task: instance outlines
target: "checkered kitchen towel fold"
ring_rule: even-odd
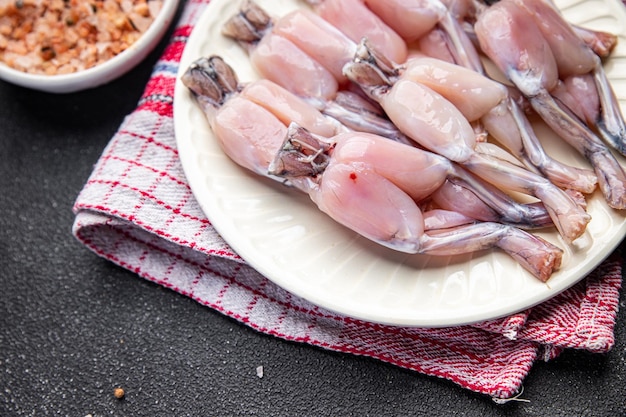
[[[371,357],[422,373],[448,379],[466,388],[500,399],[510,398],[516,394],[535,360],[552,358],[565,348],[575,348],[598,352],[606,352],[614,343],[613,331],[621,282],[621,258],[612,256],[586,279],[553,299],[527,311],[504,318],[474,325],[433,329],[388,326],[364,321],[327,311],[287,292],[262,276],[235,254],[216,232],[195,201],[179,161],[174,135],[172,103],[176,71],[186,41],[197,18],[208,2],[190,0],[186,6],[169,45],[158,62],[136,110],[127,117],[103,153],[75,204],[74,232],[77,238],[97,254],[152,281],[188,296],[263,333],[336,351]]]

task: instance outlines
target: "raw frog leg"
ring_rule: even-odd
[[[333,119],[326,117],[306,102],[279,86],[267,80],[259,80],[240,87],[232,70],[222,59],[215,57],[201,58],[191,65],[184,75],[182,81],[192,92],[203,108],[212,129],[226,155],[240,165],[258,174],[281,180],[285,173],[305,167],[308,176],[301,175],[292,176],[291,184],[305,191],[309,186],[307,177],[316,175],[324,170],[335,145],[330,138],[348,129]],[[404,181],[406,190],[413,188],[412,196],[421,199],[447,180],[453,181],[458,192],[445,194],[449,196],[467,194],[462,198],[463,206],[459,210],[467,215],[481,219],[505,222],[526,228],[551,227],[551,220],[543,206],[520,204],[442,157],[428,153],[417,148],[376,136],[380,140],[389,143],[378,145],[381,152],[385,149],[401,149],[395,154],[403,154],[403,159],[387,160],[389,176]],[[281,179],[271,175],[277,168],[270,168],[270,164],[283,144],[289,123],[297,123],[317,136],[314,153],[310,153],[307,160],[302,163],[296,159],[286,160],[293,165],[281,168]],[[404,175],[394,171],[398,161],[408,167],[429,165],[433,167],[429,172],[436,172],[440,177],[430,177],[431,185],[411,186],[411,181],[417,181],[416,175],[407,168]],[[442,204],[443,208],[454,208],[456,203]]]
[[[363,0],[304,0],[310,4],[315,12],[357,44],[365,37],[377,48],[384,51],[392,61],[400,63],[405,62],[407,55],[407,47],[405,42],[398,33],[391,28],[379,17],[367,7]]]
[[[301,175],[311,178],[312,187],[306,191],[319,209],[341,224],[369,239],[392,249],[409,253],[436,255],[452,255],[493,248],[501,248],[540,280],[545,281],[560,265],[562,254],[561,249],[516,227],[493,222],[478,222],[462,214],[439,210],[428,215],[428,230],[422,212],[417,202],[426,197],[445,174],[447,168],[439,163],[442,159],[422,153],[422,164],[416,165],[416,158],[406,158],[407,149],[415,149],[367,133],[351,132],[338,135],[331,139],[336,143],[322,172],[317,169],[318,163],[313,164],[313,171],[305,166],[317,158],[326,147],[323,141],[318,149],[315,137],[305,130],[292,125],[284,145],[270,169],[271,174],[284,176],[290,180]]]
[[[499,248],[508,254],[532,274],[541,281],[545,282],[549,279],[553,272],[559,269],[562,259],[562,250],[539,237],[511,226],[485,222],[448,227],[445,222],[440,229],[434,229],[426,230],[422,245],[424,253],[435,255],[442,254],[462,253],[473,250],[487,249],[491,246]],[[452,224],[457,217],[455,212],[449,212],[443,219],[452,218]],[[437,211],[438,220],[442,218],[442,213]],[[423,216],[432,217],[431,213],[427,212]],[[472,250],[472,243],[476,246]],[[433,220],[426,219],[429,223]]]
[[[414,147],[391,141],[376,135],[359,132],[360,136],[352,140],[351,147],[342,147],[343,159],[347,158],[347,148],[352,152],[351,158],[356,163],[362,157],[371,162],[376,161],[375,170],[398,186],[415,200],[420,201],[434,194],[441,193],[441,198],[437,201],[442,208],[457,211],[476,220],[500,222],[530,229],[552,226],[552,221],[542,204],[519,204],[498,189],[481,180],[447,159],[436,154]],[[289,178],[315,175],[320,173],[319,167],[326,154],[331,161],[337,154],[335,145],[329,148],[326,144],[328,140],[334,141],[337,136],[333,138],[323,138],[315,135],[295,123],[291,123],[288,137],[269,169],[270,174]]]
[[[622,209],[626,208],[626,173],[607,147],[572,111],[554,99],[551,93],[559,86],[559,73],[567,77],[592,71],[597,84],[603,84],[605,88],[609,88],[608,83],[598,82],[601,67],[597,56],[584,48],[580,48],[580,41],[571,50],[572,62],[567,61],[567,46],[572,45],[565,38],[556,53],[541,28],[526,10],[513,1],[503,0],[484,10],[479,16],[475,29],[482,49],[524,95],[537,113],[562,137],[580,153],[588,159],[596,173],[599,185],[608,204],[613,208]],[[563,26],[553,22],[553,14],[545,12],[541,16],[546,18],[545,24],[554,30],[560,30]],[[601,104],[603,111],[618,112],[617,106]]]
[[[506,87],[482,75],[460,66],[429,58],[417,58],[408,61],[404,66],[401,77],[413,80],[427,86],[442,95],[458,108],[470,122],[480,120],[488,132],[529,168],[535,168],[554,183],[562,188],[569,188],[585,193],[592,193],[596,187],[597,179],[593,171],[569,166],[554,159],[547,154],[530,123],[523,112],[509,95]]]
[[[376,66],[367,61],[371,55],[366,54],[366,60],[361,61],[357,55],[353,63],[346,65],[344,70],[349,78],[362,87],[370,97],[379,102],[392,122],[405,134],[425,148],[460,164],[478,176],[504,190],[516,191],[534,196],[543,202],[559,232],[567,242],[571,242],[583,234],[590,217],[570,196],[546,178],[507,162],[476,151],[476,142],[473,130],[466,118],[452,103],[431,89],[417,82],[400,76],[394,81]]]
[[[203,110],[216,137],[227,156],[240,165],[260,175],[267,175],[268,167],[283,143],[288,124],[295,121],[320,135],[332,136],[346,129],[334,119],[323,115],[315,108],[283,88],[266,80],[259,80],[244,86],[239,84],[235,72],[218,56],[197,59],[187,70],[182,78],[183,83],[188,87]]]
[[[379,109],[373,109],[373,103],[366,103],[364,99],[338,87],[349,82],[342,72],[343,65],[352,60],[356,48],[356,44],[328,22],[309,10],[298,9],[274,20],[260,7],[253,2],[247,0],[238,13],[231,17],[224,26],[223,32],[238,41],[250,54],[252,64],[263,77],[305,99],[329,116],[333,117],[351,129],[375,133],[408,143],[409,142],[390,122]]]
[[[252,1],[246,1],[239,12],[228,20],[222,30],[223,34],[236,40],[246,49],[250,57],[251,65],[258,71],[262,78],[266,78],[284,87],[299,96],[309,98],[313,101],[333,99],[339,87],[338,82],[333,73],[301,49],[289,39],[277,33],[272,30],[274,23],[271,17],[261,8]]]
[[[351,60],[357,44],[332,25],[310,10],[303,8],[295,10],[277,18],[272,19],[267,12],[255,3],[248,0],[242,6],[239,12],[228,20],[223,29],[224,34],[242,43],[248,49],[271,33],[289,40],[312,59],[316,61],[328,70],[340,84],[344,84],[348,81],[342,73],[342,65]]]
[[[555,184],[563,188],[569,188],[585,193],[591,193],[596,188],[597,178],[593,171],[570,166],[554,159],[547,154],[523,111],[509,94],[509,88],[473,70],[438,59],[416,55],[401,65],[395,65],[371,47],[366,40],[359,44],[355,58],[374,67],[373,71],[378,72],[391,83],[401,78],[412,80],[428,87],[440,94],[457,107],[469,122],[473,124],[478,123],[530,169],[537,170]]]
[[[500,0],[442,0],[463,28],[469,38],[475,43],[477,43],[476,34],[474,28],[477,18],[485,9]],[[607,32],[584,27],[578,25],[570,24],[572,29],[584,44],[594,52],[602,60],[608,58],[618,42],[618,37],[614,34]],[[558,10],[558,9],[552,0],[546,0],[545,3],[549,4],[553,9]]]
[[[261,106],[249,98],[259,99],[276,94],[278,98],[284,93],[274,93],[272,88],[262,84],[257,88],[251,88],[252,84],[242,89],[237,83],[233,72],[219,57],[202,58],[192,65],[183,76],[183,82],[192,92],[203,109],[215,134],[226,154],[237,163],[252,171],[284,182],[284,178],[273,176],[268,170],[271,161],[269,157],[272,153],[276,154],[283,145],[286,127],[280,119],[299,107],[298,98],[285,92],[284,98],[292,97],[296,102],[290,103],[277,99],[277,108]],[[317,180],[324,174],[330,163],[335,142],[316,140],[317,150],[314,155],[305,155],[307,175],[287,178],[287,182],[303,192],[314,193],[319,185]],[[399,211],[404,222],[398,236],[410,235],[414,229],[419,231],[420,223],[415,223],[415,219],[420,219],[421,213],[413,199],[408,194],[389,188],[393,208],[404,207],[400,202],[405,201],[408,211]],[[438,168],[437,160],[416,178],[424,181],[427,186],[432,188],[434,183],[442,181],[450,165],[444,158],[438,159],[447,162]],[[504,233],[510,226],[493,223],[494,227],[502,228],[502,235],[493,245],[512,251],[512,257],[519,251],[510,249],[512,235],[518,236],[522,230]],[[533,263],[522,260],[539,279],[547,279],[552,270],[546,266],[540,268]],[[310,121],[313,128],[320,127],[319,118],[306,113],[293,115],[304,121]],[[402,147],[401,155],[406,149],[419,150],[383,138],[377,137],[385,147],[392,145]],[[390,226],[397,218],[397,213],[388,206]],[[411,244],[397,240],[393,247],[407,248]],[[426,192],[413,184],[413,194],[418,196]],[[427,248],[429,244],[443,241],[439,238],[420,243]],[[541,248],[542,252],[559,251],[550,246]],[[358,231],[370,236],[371,228]],[[327,131],[328,126],[322,126],[319,131]],[[371,185],[376,185],[381,181],[375,180]],[[412,216],[412,211],[416,211],[418,217]],[[464,249],[469,250],[474,248],[475,244]],[[552,267],[556,268],[559,263],[553,262]],[[429,251],[421,247],[420,252]],[[399,172],[391,169],[398,177]],[[317,111],[311,107],[311,113]],[[373,187],[375,193],[379,188]]]
[[[608,58],[618,42],[618,37],[614,34],[598,30],[595,30],[577,25],[568,24],[582,42],[597,55],[600,59],[604,59]],[[551,7],[559,15],[558,9],[552,0],[545,0],[542,7]]]
[[[195,95],[212,124],[216,113],[230,97],[238,95],[266,110],[286,126],[295,122],[317,134],[330,137],[342,131],[355,130],[375,133],[396,141],[413,145],[413,141],[407,138],[388,120],[377,104],[358,95],[345,90],[339,91],[335,100],[317,103],[324,108],[320,111],[310,103],[270,80],[264,79],[257,80],[244,86],[239,84],[235,72],[219,56],[197,59],[188,69],[183,77],[183,81]],[[254,109],[253,113],[259,113],[261,109]]]
[[[342,71],[343,65],[351,60],[356,50],[356,43],[349,38],[338,29],[315,13],[303,7],[277,18],[271,31],[290,40],[307,54],[331,72],[340,85],[345,85],[348,81]]]
[[[396,32],[408,42],[412,42],[436,32],[445,49],[456,63],[478,71],[482,71],[482,64],[479,56],[470,39],[454,16],[443,2],[438,0],[365,0],[365,4]]]
[[[525,1],[515,0],[515,4],[526,12],[528,16],[534,20],[550,47],[555,58],[560,78],[564,79],[570,76],[592,74],[595,81],[596,87],[595,92],[599,99],[600,105],[598,117],[593,124],[597,127],[604,139],[623,155],[626,155],[626,125],[623,118],[616,98],[604,71],[600,58],[580,38],[577,33],[563,18],[551,2],[544,0],[537,0]]]

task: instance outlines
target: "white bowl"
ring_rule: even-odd
[[[112,58],[91,68],[73,73],[56,75],[45,75],[28,73],[14,69],[0,61],[0,79],[20,86],[52,93],[69,93],[96,87],[109,82],[123,75],[138,64],[154,49],[168,29],[176,12],[179,0],[164,0],[160,12],[147,30],[138,40],[125,50]]]

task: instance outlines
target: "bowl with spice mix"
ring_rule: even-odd
[[[179,0],[0,0],[0,79],[25,87],[53,93],[68,93],[96,87],[106,83],[124,74],[144,59],[160,40],[168,28],[176,12]]]

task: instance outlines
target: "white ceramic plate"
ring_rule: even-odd
[[[196,198],[216,229],[239,255],[276,284],[322,307],[357,318],[387,324],[432,327],[457,325],[495,318],[522,310],[552,297],[580,280],[614,250],[626,233],[625,214],[609,209],[599,193],[590,198],[588,209],[593,218],[585,235],[568,248],[556,233],[545,232],[538,234],[565,249],[562,269],[555,273],[546,285],[538,281],[502,252],[488,251],[453,257],[438,257],[398,253],[379,246],[340,226],[317,209],[307,197],[271,181],[254,176],[230,161],[222,152],[201,112],[179,78],[176,85],[174,113],[176,134],[182,164]],[[219,54],[235,68],[242,82],[256,78],[245,53],[238,45],[220,34],[223,22],[237,11],[242,1],[213,0],[192,33],[181,61],[181,74],[194,59],[211,54]],[[566,17],[572,22],[620,34],[620,43],[606,67],[618,96],[626,103],[626,65],[625,12],[617,0],[556,0]],[[585,163],[543,126],[537,125],[538,135],[547,136],[546,149],[559,159],[581,165]],[[257,0],[261,6],[277,16],[302,5],[299,0]]]
[[[164,0],[161,10],[145,33],[127,49],[109,60],[89,69],[68,74],[52,75],[46,75],[26,73],[10,67],[0,61],[0,79],[21,86],[51,93],[70,93],[96,87],[107,83],[123,75],[138,64],[154,49],[169,27],[176,12],[180,0]]]

